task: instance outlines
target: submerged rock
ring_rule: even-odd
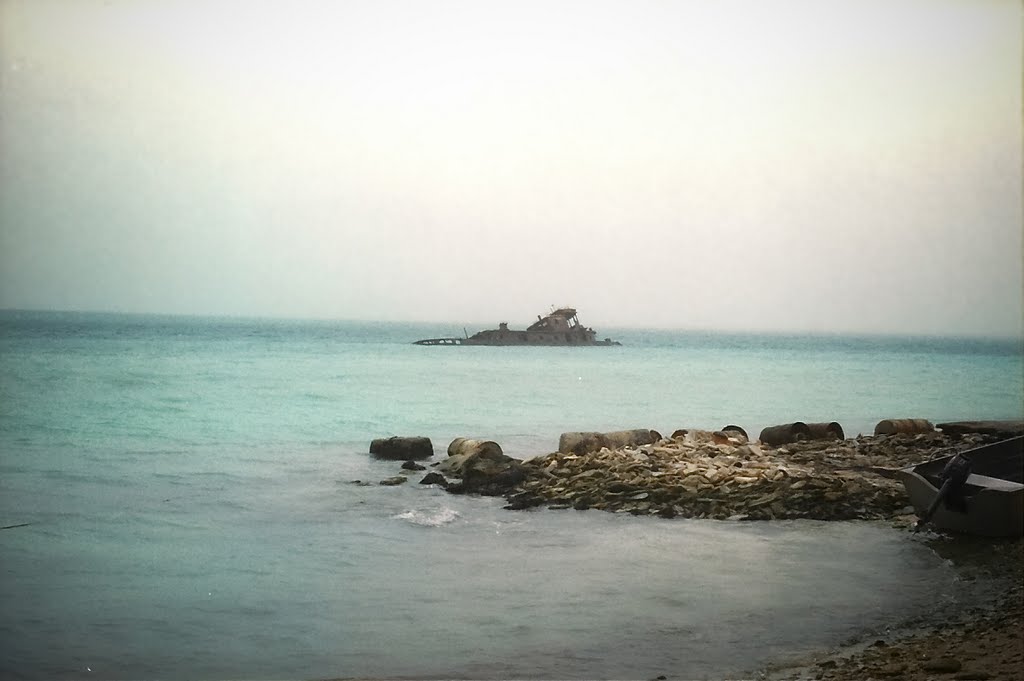
[[[447,479],[442,474],[435,472],[430,472],[421,480],[419,484],[427,485],[436,484],[447,488],[449,484]]]

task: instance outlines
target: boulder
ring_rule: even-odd
[[[378,484],[384,486],[395,486],[400,485],[406,483],[408,479],[404,476],[400,475],[381,480]]]
[[[403,463],[401,467],[403,470],[407,470],[420,471],[425,470],[426,467],[411,460],[408,460]]]
[[[461,482],[448,484],[447,490],[454,493],[474,493],[494,496],[503,494],[526,477],[526,472],[520,460],[504,455],[499,445],[492,441],[471,440],[457,437],[448,447],[449,457],[438,466],[439,471],[461,478]]]
[[[433,455],[433,447],[429,438],[420,436],[408,437],[394,437],[374,439],[370,445],[369,453],[379,459],[404,461],[430,459]]]

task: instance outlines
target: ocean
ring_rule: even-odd
[[[438,461],[453,437],[493,438],[510,455],[523,458],[554,451],[561,431],[652,428],[667,435],[677,428],[739,425],[755,436],[764,426],[793,421],[840,421],[849,437],[870,432],[881,418],[1024,419],[1024,351],[1019,340],[773,335],[598,328],[623,346],[588,348],[422,347],[412,340],[463,333],[462,326],[449,325],[2,311],[0,317],[0,674],[0,679],[313,679],[342,677],[491,679],[740,678],[772,660],[842,643],[936,607],[969,603],[979,585],[961,582],[928,535],[911,535],[882,523],[739,522],[649,518],[589,511],[505,511],[503,499],[453,496],[433,486],[365,486],[398,473],[397,463],[372,460],[367,453],[372,438],[422,434],[432,439]]]

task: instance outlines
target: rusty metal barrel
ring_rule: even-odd
[[[716,444],[738,444],[740,445],[748,443],[748,438],[743,432],[736,430],[722,430],[712,432],[712,441]]]
[[[561,434],[559,441],[559,452],[581,454],[599,450],[604,447],[611,449],[617,449],[630,446],[636,446],[656,443],[661,439],[661,435],[656,431],[648,429],[634,429],[630,430],[603,433],[595,432],[566,432]]]
[[[603,445],[611,449],[616,449],[633,446],[652,444],[661,439],[660,434],[656,431],[649,429],[634,429],[630,430],[618,431],[601,433]]]
[[[759,439],[762,443],[770,445],[780,445],[803,440],[810,439],[811,435],[810,430],[805,422],[797,422],[767,427],[762,430],[760,434]]]
[[[456,437],[449,445],[447,449],[448,455],[452,456],[482,452],[492,455],[501,456],[503,452],[499,444],[493,441],[489,441]]]
[[[560,435],[558,450],[559,452],[567,454],[584,454],[589,452],[598,451],[605,446],[605,441],[601,433],[595,432],[565,432]]]
[[[748,440],[749,438],[748,434],[742,427],[735,425],[728,425],[720,429],[722,432],[729,433],[730,431],[737,432],[742,435],[744,440]]]
[[[933,432],[935,428],[933,424],[926,419],[912,419],[886,419],[881,421],[875,426],[874,435],[910,434],[917,434]]]
[[[472,471],[480,471],[486,469],[489,465],[506,466],[512,459],[504,454],[499,444],[493,441],[472,439],[457,437],[448,446],[448,458],[439,463],[437,470],[442,473],[465,479]]]
[[[844,440],[845,436],[842,426],[836,422],[829,422],[825,423],[809,423],[807,426],[810,432],[810,439],[821,440]]]
[[[681,428],[673,432],[670,439],[677,441],[684,441],[693,444],[715,442],[715,431],[696,428]],[[724,433],[719,433],[719,440],[723,437]]]

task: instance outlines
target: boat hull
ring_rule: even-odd
[[[1014,537],[1024,535],[1024,485],[1021,481],[1024,462],[1024,437],[1018,437],[961,453],[972,461],[972,471],[954,501],[940,503],[929,520],[933,526],[950,531],[996,537]],[[899,470],[899,476],[918,515],[923,517],[939,493],[941,482],[938,476],[953,456],[948,456]]]

